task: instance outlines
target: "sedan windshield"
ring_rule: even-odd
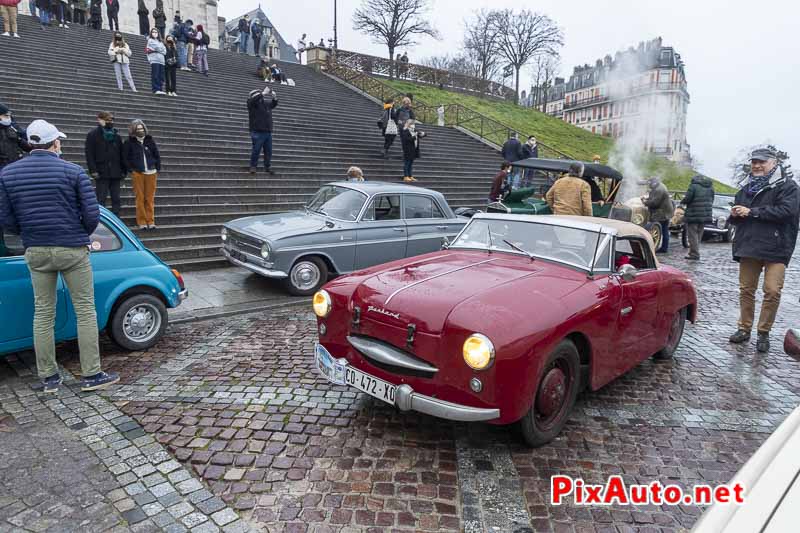
[[[312,211],[341,220],[352,221],[356,220],[367,197],[364,193],[343,187],[329,185],[321,188],[316,194],[306,207]]]
[[[717,195],[714,199],[713,206],[719,208],[724,208],[729,209],[735,197],[729,196],[725,196]]]
[[[503,220],[473,219],[449,248],[466,248],[505,251],[569,264],[584,269],[591,269],[595,257],[599,257],[595,267],[608,269],[608,248],[610,241],[607,235],[601,235],[598,240],[598,233],[584,229],[532,222]]]

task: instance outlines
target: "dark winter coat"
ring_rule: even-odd
[[[707,177],[698,175],[692,178],[691,183],[681,203],[685,208],[684,222],[688,224],[708,224],[713,222],[713,215],[712,211],[714,198],[714,193],[712,180]]]
[[[102,21],[102,2],[99,0],[93,0],[90,6],[90,20],[95,22]]]
[[[166,45],[165,64],[165,69],[177,68],[178,59],[178,55],[177,48],[174,46]]]
[[[114,129],[115,136],[111,142],[107,141],[104,136],[104,128],[99,126],[88,133],[85,144],[85,152],[88,169],[90,174],[97,173],[97,179],[119,179],[124,178],[127,172],[125,157],[123,153],[123,142],[121,138]]]
[[[264,32],[263,27],[254,20],[250,27],[250,32],[253,39],[260,39]]]
[[[99,219],[99,210],[95,193],[89,178],[80,166],[63,160],[55,153],[43,150],[34,150],[31,155],[7,166],[0,173],[0,226],[12,233],[21,235],[24,247],[44,246],[80,247],[89,245],[89,237],[96,229]]]
[[[0,169],[7,165],[20,159],[24,152],[29,152],[30,150],[24,130],[19,127],[12,119],[11,125],[7,126],[0,125]]]
[[[120,7],[119,0],[110,0],[112,1],[105,0],[107,11],[109,15],[117,15],[119,11]]]
[[[264,97],[262,93],[259,93],[252,97],[248,98],[247,104],[249,117],[249,130],[252,132],[267,132],[271,133],[273,130],[273,120],[272,111],[278,104],[277,98],[273,98],[269,99]]]
[[[779,167],[769,185],[753,196],[748,195],[743,188],[736,195],[734,204],[750,208],[750,214],[746,217],[730,217],[729,222],[736,226],[736,232],[733,244],[733,256],[736,261],[743,257],[756,258],[767,262],[782,263],[788,266],[795,249],[800,221],[800,188],[792,179],[785,179]]]
[[[504,144],[502,148],[502,155],[504,160],[512,163],[517,161],[523,159],[523,152],[522,145],[517,138],[509,138]]]
[[[399,130],[404,130],[407,120],[411,119],[416,120],[415,115],[413,109],[404,106],[396,111],[396,119],[398,126]]]
[[[651,188],[647,197],[644,201],[645,206],[649,208],[650,221],[655,222],[663,222],[671,219],[674,212],[674,205],[665,184],[659,182],[655,187]]]
[[[532,147],[528,143],[522,144],[522,159],[534,158],[538,158],[538,144]]]
[[[503,191],[503,186],[508,176],[507,172],[502,170],[496,174],[492,181],[492,186],[490,191],[489,198],[492,201],[496,201],[501,195]]]
[[[123,151],[126,168],[130,171],[145,172],[145,156],[148,170],[161,170],[161,160],[158,148],[152,136],[146,135],[142,143],[135,137],[130,136],[124,143]]]
[[[154,9],[152,14],[154,19],[155,27],[160,28],[164,28],[166,25],[166,15],[162,8],[157,7]]]
[[[243,18],[239,20],[238,27],[239,32],[242,33],[249,34],[250,32],[249,22]]]
[[[423,132],[418,130],[415,132],[417,133],[416,137],[412,136],[408,129],[403,129],[400,133],[404,160],[412,160],[412,161],[421,157],[420,146],[420,140],[427,135]]]

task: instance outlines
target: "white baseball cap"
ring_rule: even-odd
[[[68,137],[61,132],[53,125],[43,120],[39,119],[32,122],[27,129],[27,135],[30,143],[36,145],[46,145],[58,139],[65,139]]]

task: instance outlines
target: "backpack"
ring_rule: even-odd
[[[210,43],[210,38],[208,33],[204,31],[202,35],[202,39],[201,40],[202,44],[208,46]]]

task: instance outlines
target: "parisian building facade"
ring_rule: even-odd
[[[575,66],[570,79],[556,78],[551,86],[542,89],[532,88],[529,100],[532,107],[596,134],[617,138],[623,138],[640,145],[640,149],[686,164],[691,162],[690,146],[686,137],[686,118],[690,100],[683,61],[673,47],[664,46],[660,37],[648,42],[641,42],[638,46],[597,60],[595,65]]]

